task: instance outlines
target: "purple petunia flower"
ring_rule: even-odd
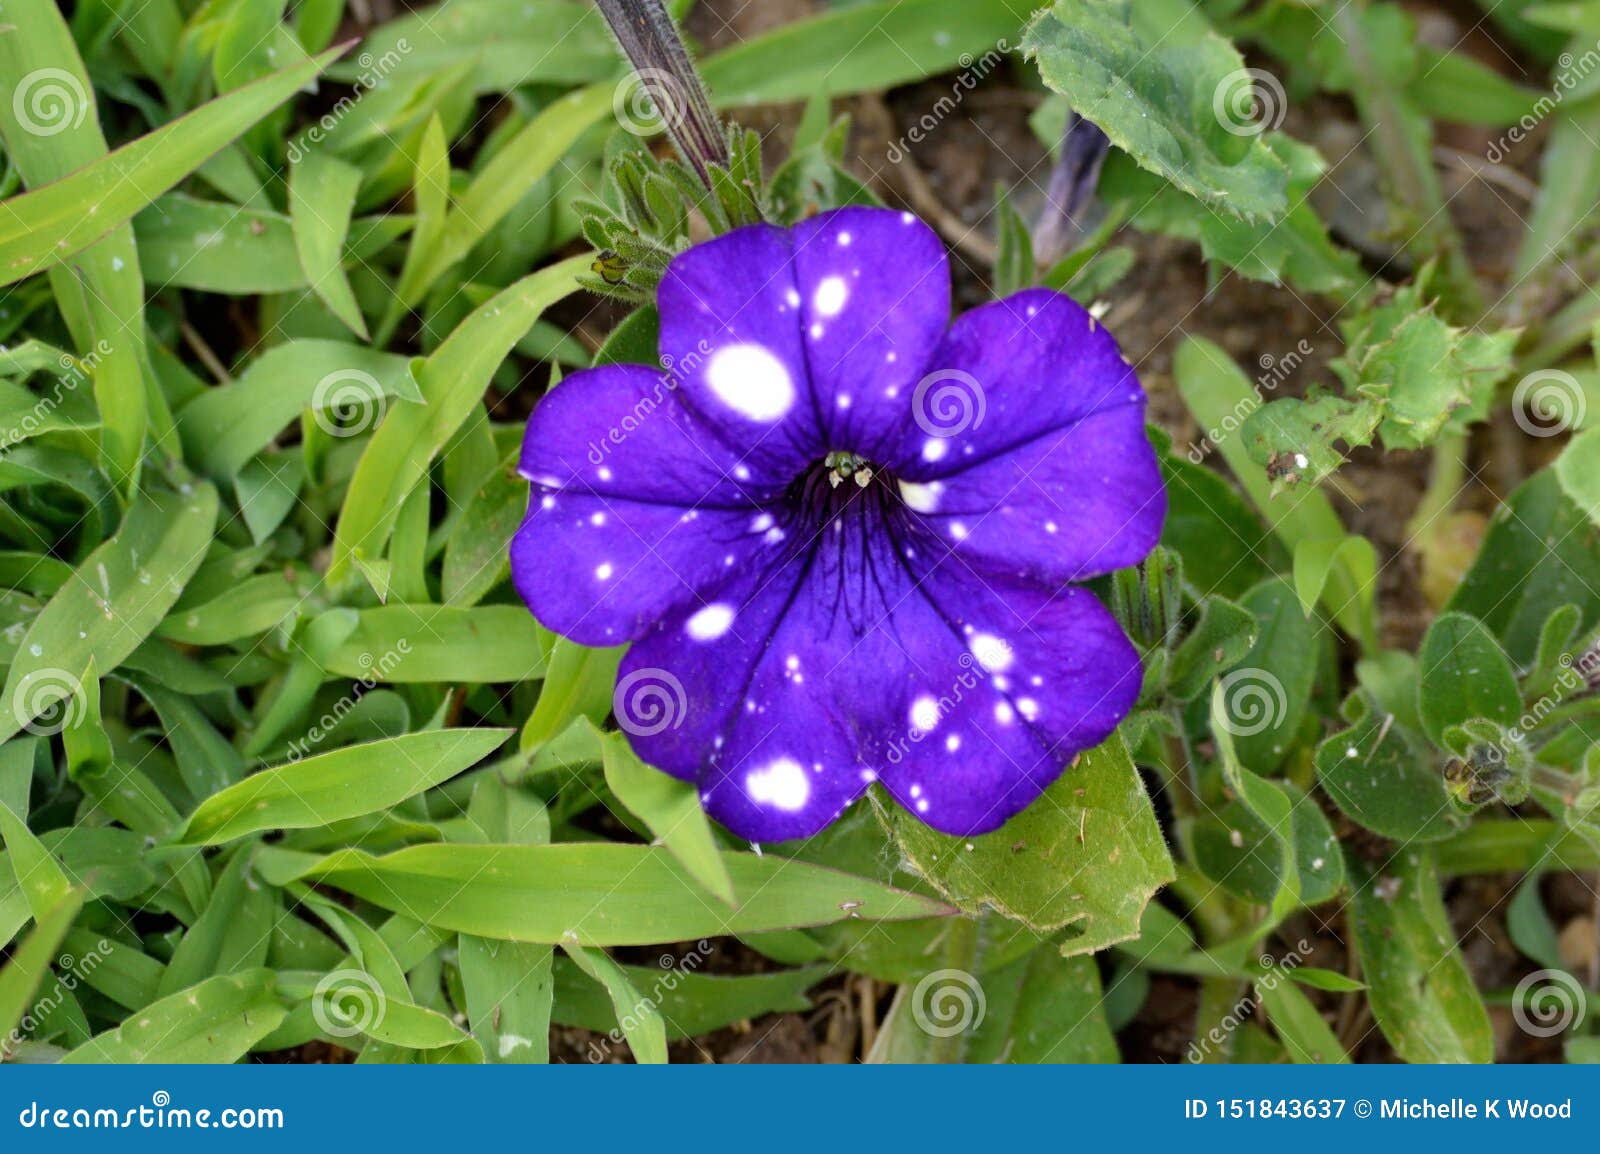
[[[1112,338],[1072,299],[1037,289],[974,309],[951,325],[948,259],[937,235],[909,213],[849,207],[793,227],[749,226],[688,250],[673,261],[658,292],[662,368],[619,364],[576,373],[540,402],[530,420],[520,465],[534,492],[511,556],[516,587],[542,624],[587,646],[633,645],[620,666],[616,711],[640,757],[671,775],[697,783],[707,812],[746,840],[780,840],[818,832],[876,781],[931,827],[962,836],[993,830],[1043,792],[1075,754],[1104,740],[1134,705],[1142,676],[1136,651],[1094,594],[1073,584],[1140,561],[1157,542],[1166,496],[1144,427],[1145,395]]]

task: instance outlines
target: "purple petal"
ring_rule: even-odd
[[[1074,586],[1053,594],[1030,586],[981,583],[953,558],[924,580],[923,592],[945,631],[907,626],[898,610],[895,635],[866,658],[890,666],[897,648],[903,653],[895,692],[871,696],[877,742],[884,742],[882,782],[897,801],[934,828],[960,837],[989,832],[1033,801],[1081,751],[1101,743],[1128,713],[1138,696],[1141,674],[1138,654],[1111,616],[1089,591]]]
[[[926,382],[891,463],[900,477],[921,481],[947,477],[1103,410],[1146,403],[1144,393],[1112,337],[1088,312],[1065,295],[1034,288],[976,308],[960,317],[928,360]]]
[[[1156,455],[1144,432],[1145,394],[1108,333],[1071,299],[1045,290],[1031,290],[973,311],[957,322],[931,362],[929,380],[940,376],[941,385],[925,393],[912,443],[902,444],[897,467],[908,501],[956,552],[985,572],[1055,582],[1080,580],[1138,562],[1158,541],[1166,506]]]
[[[1167,507],[1157,459],[1146,435],[1143,406],[1124,405],[1094,414],[945,479],[906,487],[926,522],[957,553],[983,572],[1053,582],[1079,581],[1139,562],[1158,540]]]
[[[767,538],[774,518],[757,510],[689,509],[575,492],[535,491],[527,517],[511,544],[511,566],[515,586],[540,623],[585,645],[610,646],[633,640],[682,607],[714,597],[721,586],[775,547]]]
[[[951,292],[948,260],[943,243],[931,229],[910,213],[861,207],[826,213],[801,223],[793,230],[795,274],[812,387],[833,449],[853,451],[869,459],[883,460],[911,415],[912,398],[929,354],[937,347],[949,322]]]
[[[658,290],[661,353],[681,382],[682,401],[729,445],[737,445],[750,466],[763,475],[793,476],[830,449],[818,423],[800,333],[801,298],[795,282],[790,235],[768,224],[745,227],[689,249],[672,261]]]
[[[633,638],[700,591],[712,591],[764,545],[757,501],[781,492],[789,479],[763,483],[710,428],[683,407],[676,391],[660,372],[640,366],[608,366],[575,374],[540,401],[530,419],[520,469],[533,483],[528,515],[511,546],[512,576],[520,594],[543,625],[587,645],[614,645]]]

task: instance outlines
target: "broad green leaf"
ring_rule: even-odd
[[[706,889],[731,906],[735,901],[733,884],[709,822],[703,812],[695,783],[681,781],[649,766],[639,759],[622,733],[610,733],[602,739],[604,773],[609,787],[621,802],[648,826],[659,844],[666,846]]]
[[[443,682],[510,682],[538,678],[545,670],[545,651],[536,622],[521,606],[498,605],[467,608],[397,604],[359,611],[352,631],[325,655],[323,663],[330,673],[392,684]]]
[[[1351,727],[1332,735],[1319,745],[1315,758],[1318,782],[1344,814],[1371,831],[1404,841],[1432,841],[1451,836],[1459,826],[1445,790],[1441,761],[1427,746],[1374,701],[1366,690],[1358,690],[1346,701],[1343,712]]]
[[[0,283],[12,283],[71,256],[132,216],[196,169],[203,161],[298,91],[341,53],[339,48],[289,67],[219,98],[51,184],[8,201],[0,223]]]
[[[304,154],[291,166],[288,189],[289,209],[295,247],[301,267],[313,290],[334,315],[356,335],[366,340],[367,327],[342,265],[345,242],[362,176],[361,170],[324,153],[315,151]]]
[[[233,476],[303,412],[310,411],[344,437],[369,430],[381,417],[392,399],[421,403],[412,359],[346,342],[322,339],[301,339],[276,345],[252,360],[236,381],[205,391],[178,412],[177,423],[189,459],[218,480]]]
[[[1567,603],[1580,607],[1583,631],[1591,630],[1600,619],[1600,589],[1590,575],[1600,571],[1600,530],[1563,491],[1554,470],[1543,470],[1522,484],[1495,514],[1476,560],[1446,607],[1476,617],[1498,637],[1515,663],[1533,661],[1542,627],[1551,613]]]
[[[1282,764],[1303,721],[1319,666],[1319,623],[1309,620],[1295,591],[1281,579],[1268,580],[1246,593],[1241,604],[1257,618],[1253,645],[1224,684],[1233,691],[1226,694],[1230,733],[1242,764],[1258,773],[1269,774]]]
[[[1485,718],[1509,726],[1515,724],[1521,713],[1522,700],[1515,673],[1500,646],[1480,621],[1461,612],[1448,612],[1435,619],[1424,637],[1420,653],[1419,712],[1424,729],[1436,744],[1443,744],[1444,730],[1474,718]]]
[[[612,711],[618,666],[624,652],[624,648],[594,648],[583,646],[562,637],[556,637],[551,647],[549,662],[539,697],[521,732],[519,744],[523,751],[533,751],[566,730],[578,719],[586,719],[595,741],[599,740],[598,728]]]
[[[388,809],[437,785],[482,760],[505,740],[510,731],[489,729],[433,730],[344,748],[261,771],[206,799],[189,819],[177,840],[190,844],[216,845],[257,832],[315,827]]]
[[[579,84],[605,79],[617,72],[616,46],[597,10],[585,0],[475,0],[471,3],[444,3],[401,13],[373,27],[356,56],[331,67],[330,76],[350,84],[402,68],[405,74],[424,75],[459,65],[468,67],[473,92],[508,92],[527,84]]]
[[[264,633],[275,627],[304,603],[312,587],[311,574],[302,568],[286,564],[279,571],[244,578],[240,583],[204,603],[185,606],[181,602],[156,630],[156,636],[187,645],[219,645]]]
[[[403,502],[426,477],[428,467],[480,401],[490,377],[514,345],[545,309],[577,289],[577,276],[589,266],[589,257],[576,257],[538,271],[508,287],[472,313],[416,371],[424,404],[396,406],[389,412],[366,447],[350,483],[339,518],[329,579],[338,582],[348,571],[357,552],[371,559],[382,555]]]
[[[1211,726],[1221,765],[1223,779],[1234,797],[1265,829],[1275,850],[1276,881],[1269,899],[1277,914],[1291,910],[1299,903],[1301,890],[1293,815],[1293,803],[1285,788],[1254,773],[1240,764],[1233,742],[1229,720],[1229,694],[1225,681],[1214,686],[1211,698]]]
[[[544,944],[497,941],[465,934],[459,938],[458,956],[468,1019],[490,1062],[505,1063],[547,1063],[554,982],[552,975],[553,947]]]
[[[1190,701],[1205,691],[1215,677],[1239,663],[1250,651],[1256,639],[1257,621],[1249,609],[1214,595],[1202,604],[1199,619],[1189,634],[1171,655],[1166,670],[1167,691],[1173,699],[1182,702]]]
[[[130,508],[118,533],[90,554],[65,586],[49,601],[28,630],[8,674],[3,695],[11,709],[0,713],[0,735],[8,738],[33,719],[72,695],[75,678],[92,663],[97,670],[114,670],[155,629],[205,555],[216,520],[219,497],[210,483],[196,483],[186,492],[146,490]]]
[[[275,990],[275,976],[271,970],[255,969],[233,974],[221,974],[170,995],[130,1016],[121,1027],[96,1036],[61,1059],[64,1063],[131,1064],[233,1063],[243,1057],[254,1044],[271,1033],[288,1013]]]
[[[667,1060],[665,1027],[657,1004],[652,998],[641,995],[625,971],[602,951],[564,943],[563,949],[580,970],[604,988],[613,1005],[619,1028],[625,1037],[637,1063],[642,1064],[665,1064]]]
[[[1494,1038],[1486,1009],[1462,957],[1440,893],[1437,869],[1426,850],[1402,850],[1379,872],[1360,871],[1355,879],[1353,928],[1371,1008],[1380,1028],[1403,1060],[1420,1063],[1487,1062],[1493,1058]]]
[[[881,814],[912,869],[959,908],[974,913],[987,907],[1039,931],[1069,929],[1060,946],[1063,955],[1090,953],[1137,935],[1140,914],[1157,890],[1173,879],[1173,865],[1143,785],[1120,737],[1114,736],[1097,748],[1080,754],[1040,799],[992,833],[968,839],[938,833],[899,808]]]
[[[289,218],[275,211],[200,199],[180,193],[169,193],[138,214],[133,221],[143,274],[152,289],[186,288],[224,295],[239,296],[288,292],[307,285],[307,274],[302,270]]]
[[[994,70],[1002,66],[1004,50],[1037,5],[1031,0],[966,0],[955,6],[944,0],[866,0],[847,6],[837,6],[812,19],[794,21],[710,55],[700,65],[714,102],[722,108],[807,100],[820,92],[832,96],[890,88],[959,67]]]
[[[452,605],[474,605],[510,574],[509,546],[528,509],[529,485],[516,471],[517,453],[502,461],[471,499],[446,543],[440,581],[443,602]]]
[[[719,907],[665,848],[609,843],[547,845],[423,845],[379,857],[349,849],[321,858],[263,849],[257,864],[276,885],[299,879],[322,882],[445,929],[501,940],[597,946],[638,945],[826,924],[848,918],[891,920],[942,915],[949,909],[938,901],[811,865],[742,853],[724,853],[739,903],[732,911]]]
[[[1192,446],[1186,460],[1167,456],[1162,463],[1168,501],[1168,511],[1162,534],[1162,543],[1182,556],[1185,580],[1201,598],[1215,594],[1236,600],[1267,573],[1267,567],[1282,550],[1276,539],[1269,535],[1259,518],[1227,479],[1200,464],[1205,454],[1199,446]]]
[[[1351,534],[1331,539],[1311,539],[1300,542],[1294,549],[1292,567],[1295,590],[1303,613],[1308,617],[1327,594],[1330,581],[1336,573],[1344,576],[1355,588],[1356,600],[1353,605],[1337,607],[1337,612],[1346,614],[1355,613],[1364,623],[1363,629],[1376,633],[1375,604],[1378,568],[1376,552],[1371,542],[1362,536]]]
[[[1219,113],[1217,101],[1226,99],[1231,85],[1250,81],[1242,58],[1233,46],[1214,32],[1164,26],[1159,12],[1146,16],[1128,0],[1058,0],[1028,25],[1021,44],[1024,54],[1036,61],[1045,84],[1066,97],[1074,110],[1097,125],[1137,163],[1216,210],[1249,219],[1281,217],[1287,209],[1288,169],[1256,132]]]
[[[1556,461],[1553,468],[1563,491],[1572,502],[1586,513],[1593,525],[1600,526],[1600,427],[1587,429],[1573,438]]]

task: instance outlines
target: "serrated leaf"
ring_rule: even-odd
[[[1060,950],[1066,956],[1089,953],[1138,935],[1139,916],[1156,891],[1173,878],[1172,862],[1145,789],[1120,737],[1114,736],[1096,749],[1084,752],[1039,799],[992,834],[960,839],[932,830],[898,807],[880,814],[914,871],[961,909],[975,913],[987,907],[1041,932],[1069,928]]]

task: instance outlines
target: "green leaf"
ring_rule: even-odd
[[[1334,1033],[1310,999],[1291,981],[1274,971],[1254,981],[1256,992],[1280,1040],[1295,1063],[1347,1064],[1350,1060]]]
[[[509,545],[527,512],[529,485],[516,471],[518,453],[503,459],[473,496],[446,542],[440,581],[441,597],[446,604],[466,606],[476,604],[510,574]]]
[[[424,404],[398,406],[390,411],[366,447],[352,477],[339,518],[328,579],[337,582],[347,573],[357,552],[369,558],[381,557],[405,499],[426,477],[428,467],[480,401],[490,376],[544,310],[577,289],[577,275],[588,267],[589,257],[576,257],[531,274],[501,292],[471,314],[416,371]]]
[[[63,1063],[138,1064],[231,1063],[237,1061],[281,1023],[288,1012],[277,994],[272,970],[254,969],[232,974],[220,974],[172,994],[130,1016],[121,1027],[99,1035],[64,1056]]]
[[[1564,493],[1574,504],[1585,512],[1593,525],[1600,526],[1600,427],[1585,430],[1574,437],[1556,460],[1553,469]]]
[[[975,913],[987,907],[1039,931],[1071,929],[1060,945],[1063,955],[1089,953],[1137,935],[1140,914],[1156,891],[1173,878],[1173,866],[1145,789],[1120,737],[1114,736],[1096,749],[1080,754],[1041,798],[992,834],[960,839],[934,831],[898,807],[880,814],[912,869],[962,910]]]
[[[1215,210],[1248,219],[1278,219],[1287,211],[1288,170],[1250,125],[1238,125],[1217,111],[1217,100],[1248,75],[1238,50],[1210,30],[1165,27],[1160,13],[1146,15],[1128,0],[1060,0],[1037,16],[1024,32],[1022,49],[1036,63],[1047,86],[1065,96],[1074,110],[1097,125],[1137,163]]]
[[[438,785],[480,761],[500,745],[510,733],[506,730],[457,729],[422,732],[338,749],[259,772],[206,799],[190,817],[176,841],[189,844],[216,845],[254,833],[272,830],[312,828],[385,810]]]
[[[771,1013],[804,1012],[812,1007],[804,992],[826,977],[827,968],[818,966],[737,976],[714,976],[698,972],[707,957],[698,947],[681,959],[663,955],[659,967],[631,966],[619,967],[636,988],[646,989],[664,1023],[668,1041],[705,1034]],[[563,959],[555,965],[555,1021],[603,1035],[618,1027],[617,1013],[610,997],[573,964]],[[603,1041],[591,1041],[587,1057],[604,1056]]]
[[[300,879],[320,881],[441,928],[501,940],[597,946],[640,945],[826,924],[846,919],[892,920],[943,915],[949,908],[937,901],[812,865],[741,853],[723,854],[740,904],[731,911],[719,907],[666,849],[622,844],[592,843],[544,845],[422,845],[379,857],[348,849],[320,858],[262,850],[257,865],[277,885]]]
[[[117,535],[96,548],[34,620],[8,673],[3,697],[13,708],[0,713],[0,734],[7,739],[29,722],[74,693],[74,679],[90,666],[107,671],[117,668],[158,625],[206,554],[219,507],[216,489],[208,483],[196,483],[188,492],[144,491],[129,510]]]
[[[666,1035],[662,1017],[654,1000],[640,995],[625,971],[600,950],[592,950],[566,943],[562,948],[580,970],[605,989],[615,1010],[617,1020],[638,1064],[665,1064],[667,1060]]]
[[[392,684],[447,682],[516,682],[540,677],[546,666],[544,641],[534,620],[521,606],[498,605],[461,608],[447,606],[398,604],[358,611],[354,629],[322,659],[326,669],[334,674]]]
[[[1319,783],[1343,813],[1362,826],[1384,836],[1407,841],[1434,841],[1456,833],[1459,823],[1450,806],[1439,760],[1433,751],[1379,707],[1366,690],[1356,690],[1345,703],[1343,713],[1352,726],[1327,738],[1317,749],[1315,761]]]
[[[0,968],[0,1040],[0,1057],[6,1056],[9,1041],[33,1004],[34,998],[44,979],[50,974],[57,948],[82,908],[83,895],[69,891],[54,906],[39,917],[35,927]]]
[[[1523,665],[1533,660],[1543,625],[1551,613],[1568,603],[1580,607],[1583,631],[1591,630],[1600,620],[1600,590],[1589,575],[1600,571],[1600,530],[1566,494],[1553,470],[1543,470],[1522,484],[1495,514],[1476,560],[1446,607],[1476,617],[1498,637],[1513,661]]]
[[[1437,871],[1431,856],[1424,850],[1402,850],[1381,872],[1358,871],[1353,906],[1353,928],[1373,1014],[1386,1037],[1404,1061],[1426,1063],[1460,1062],[1485,1063],[1493,1058],[1494,1038],[1487,1011],[1461,955],[1440,892]]]
[[[317,414],[319,422],[345,436],[369,430],[383,414],[390,398],[421,404],[423,399],[413,375],[414,359],[336,340],[302,339],[278,344],[254,358],[234,382],[204,391],[177,413],[177,424],[189,460],[218,480],[234,476],[288,425],[307,410]]]
[[[1275,883],[1268,898],[1276,913],[1286,913],[1299,903],[1301,891],[1292,803],[1286,789],[1250,771],[1240,764],[1233,742],[1229,720],[1229,693],[1225,681],[1214,686],[1211,698],[1211,726],[1220,759],[1223,779],[1236,799],[1265,829],[1273,847]]]
[[[1239,663],[1251,649],[1255,641],[1257,622],[1253,614],[1243,607],[1214,595],[1201,604],[1199,620],[1172,655],[1167,667],[1167,692],[1175,701],[1188,702],[1206,690],[1214,677]]]
[[[612,733],[602,738],[603,764],[606,781],[617,798],[648,826],[659,844],[666,846],[707,890],[731,906],[736,901],[733,884],[693,783],[678,780],[641,762],[622,733]]]
[[[0,223],[0,283],[12,283],[70,257],[132,216],[195,170],[206,159],[301,89],[343,50],[335,49],[289,67],[219,98],[51,184],[7,201]]]
[[[500,1063],[547,1063],[554,983],[552,972],[553,947],[543,944],[504,942],[464,934],[459,937],[458,956],[468,1019],[489,1060]]]
[[[1509,726],[1516,723],[1521,713],[1522,700],[1515,673],[1500,646],[1480,621],[1461,612],[1448,612],[1435,619],[1425,635],[1420,653],[1419,712],[1424,729],[1436,744],[1443,744],[1445,730],[1474,718],[1485,718]]]
[[[1270,773],[1283,763],[1305,716],[1319,664],[1319,626],[1308,618],[1294,589],[1279,578],[1258,585],[1244,596],[1242,604],[1255,618],[1254,643],[1237,667],[1256,675],[1242,674],[1234,689],[1240,689],[1252,683],[1267,691],[1266,695],[1248,694],[1242,700],[1236,692],[1227,695],[1228,727],[1242,763],[1260,773]],[[1243,716],[1236,707],[1253,701],[1269,708]]]
[[[784,103],[808,100],[819,92],[832,96],[891,88],[959,67],[980,77],[1003,66],[1005,47],[1035,7],[1034,0],[968,0],[953,6],[946,0],[866,0],[847,6],[835,6],[811,19],[793,21],[707,56],[699,65],[716,105],[725,109],[757,103]]]
[[[344,246],[362,176],[361,170],[315,150],[305,154],[290,169],[288,197],[295,247],[301,266],[314,292],[343,324],[363,340],[367,337],[366,324],[342,266]]]
[[[234,296],[287,292],[306,286],[307,277],[300,263],[289,218],[277,212],[199,199],[180,193],[169,193],[133,218],[142,272],[152,289],[188,288]]]

